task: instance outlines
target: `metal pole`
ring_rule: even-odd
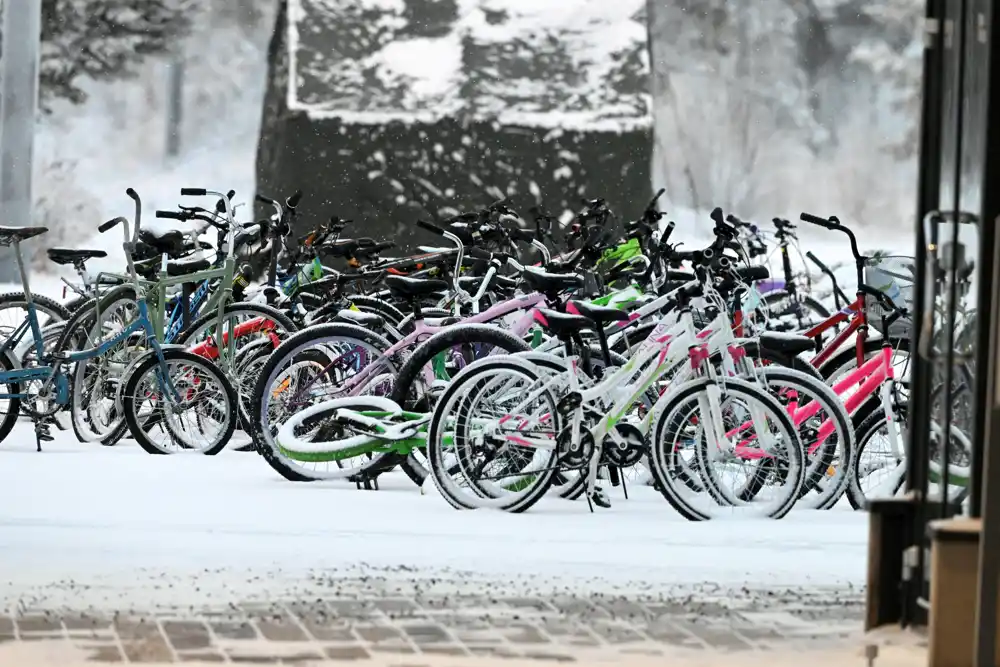
[[[41,1],[8,1],[3,3],[2,12],[3,53],[0,62],[0,170],[0,208],[4,225],[27,226],[32,224],[33,201],[32,196],[33,144],[38,101],[38,79],[41,24]],[[3,249],[0,253],[0,282],[18,282],[18,273],[11,249]]]
[[[168,157],[176,157],[180,152],[183,115],[183,93],[184,63],[181,57],[177,57],[171,61],[168,66],[169,76],[168,83],[166,152]]]
[[[997,386],[999,376],[997,346],[1000,335],[997,288],[1000,283],[1000,264],[996,254],[1000,248],[1000,195],[990,186],[1000,174],[1000,122],[995,117],[1000,107],[1000,37],[995,33],[1000,26],[1000,13],[995,3],[988,0],[977,0],[977,20],[984,30],[987,72],[984,123],[985,158],[981,164],[982,202],[980,245],[977,355],[975,371],[976,381],[974,448],[971,508],[975,516],[982,516],[980,542],[974,655],[973,664],[978,667],[996,664],[997,588],[1000,581],[1000,524],[1000,451],[995,442],[1000,434],[1000,393]]]

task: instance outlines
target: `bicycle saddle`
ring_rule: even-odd
[[[790,333],[768,331],[760,334],[759,339],[762,346],[767,347],[776,351],[792,355],[796,355],[806,351],[816,349],[816,340],[802,335]]]
[[[20,242],[45,233],[49,230],[44,227],[16,227],[0,226],[0,245],[5,247],[16,241]]]
[[[102,250],[58,248],[50,248],[47,252],[49,259],[53,262],[61,265],[76,264],[92,258],[103,258],[107,256],[106,252]]]
[[[146,256],[153,254],[159,255],[166,254],[171,257],[176,257],[195,248],[188,237],[178,230],[172,230],[158,234],[146,229],[140,229],[138,240],[143,247],[137,245],[137,253]]]
[[[520,276],[532,291],[550,294],[561,292],[568,289],[579,288],[584,284],[582,276],[575,274],[560,274],[544,272],[527,266]]]
[[[212,266],[212,262],[206,258],[198,258],[180,261],[168,261],[166,268],[168,276],[173,277],[182,276],[206,270]],[[135,262],[135,267],[138,274],[150,280],[156,280],[161,264],[161,257],[154,257]]]
[[[437,293],[447,291],[450,287],[448,283],[444,281],[431,279],[417,279],[404,276],[390,275],[385,278],[384,283],[394,294],[405,297],[417,297],[426,296]]]

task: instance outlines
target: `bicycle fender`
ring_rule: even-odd
[[[122,414],[123,406],[122,389],[127,384],[127,380],[138,366],[138,365],[156,353],[154,350],[149,350],[133,358],[128,364],[121,375],[121,379],[116,390],[115,405],[118,414]],[[161,351],[176,349],[179,350],[187,350],[186,346],[178,344],[160,344]]]

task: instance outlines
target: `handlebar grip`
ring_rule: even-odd
[[[715,207],[710,214],[710,218],[719,225],[724,224],[724,220],[723,213],[721,207]]]
[[[295,209],[301,200],[303,193],[301,190],[298,190],[290,196],[286,201],[286,206],[291,209]]]
[[[427,231],[440,236],[444,236],[444,230],[437,226],[431,223],[427,222],[423,220],[417,220],[416,222],[417,226]]]
[[[255,201],[267,205],[274,205],[275,201],[271,199],[260,194],[255,194]]]
[[[815,264],[825,273],[830,273],[830,269],[810,251],[805,252],[806,257]]]
[[[130,187],[126,189],[126,195],[132,199],[138,201],[139,197],[137,193],[133,188]]]
[[[665,243],[669,238],[676,225],[675,221],[669,221],[661,237],[660,242]]]
[[[181,188],[180,194],[183,196],[205,196],[207,193],[206,189],[202,188]]]
[[[374,252],[378,252],[383,250],[390,249],[396,247],[396,243],[391,241],[384,241],[374,245],[371,250]]]
[[[156,218],[167,219],[173,219],[177,220],[186,221],[188,218],[182,214],[177,212],[171,211],[158,210],[154,213]]]
[[[800,220],[831,230],[839,229],[839,225],[832,222],[828,219],[817,216],[803,211],[800,215]]]
[[[98,232],[102,233],[106,232],[114,227],[124,219],[120,217],[116,217],[103,223],[98,227]]]
[[[473,258],[487,260],[492,260],[493,254],[480,248],[474,247],[474,246],[466,249],[466,254]]]

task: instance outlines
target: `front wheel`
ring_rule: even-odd
[[[787,411],[773,396],[755,385],[729,378],[722,386],[708,379],[693,379],[675,388],[657,404],[653,421],[650,457],[654,479],[665,498],[682,516],[693,521],[741,515],[780,518],[787,514],[801,495],[805,479],[804,453],[794,425]],[[732,474],[732,487],[722,476]]]
[[[433,410],[436,400],[448,385],[452,376],[475,360],[499,354],[523,352],[530,350],[530,346],[518,338],[494,325],[480,324],[460,324],[435,334],[416,347],[400,370],[395,383],[392,398],[397,404],[409,411],[429,413]],[[418,486],[422,486],[428,473],[424,452],[414,451],[409,453],[402,462],[401,467],[410,479]]]
[[[122,404],[126,424],[132,436],[147,453],[154,454],[174,453],[178,448],[214,455],[226,447],[238,422],[237,399],[235,389],[218,367],[198,355],[183,350],[163,350],[161,363],[156,354],[149,354],[125,379]]]

